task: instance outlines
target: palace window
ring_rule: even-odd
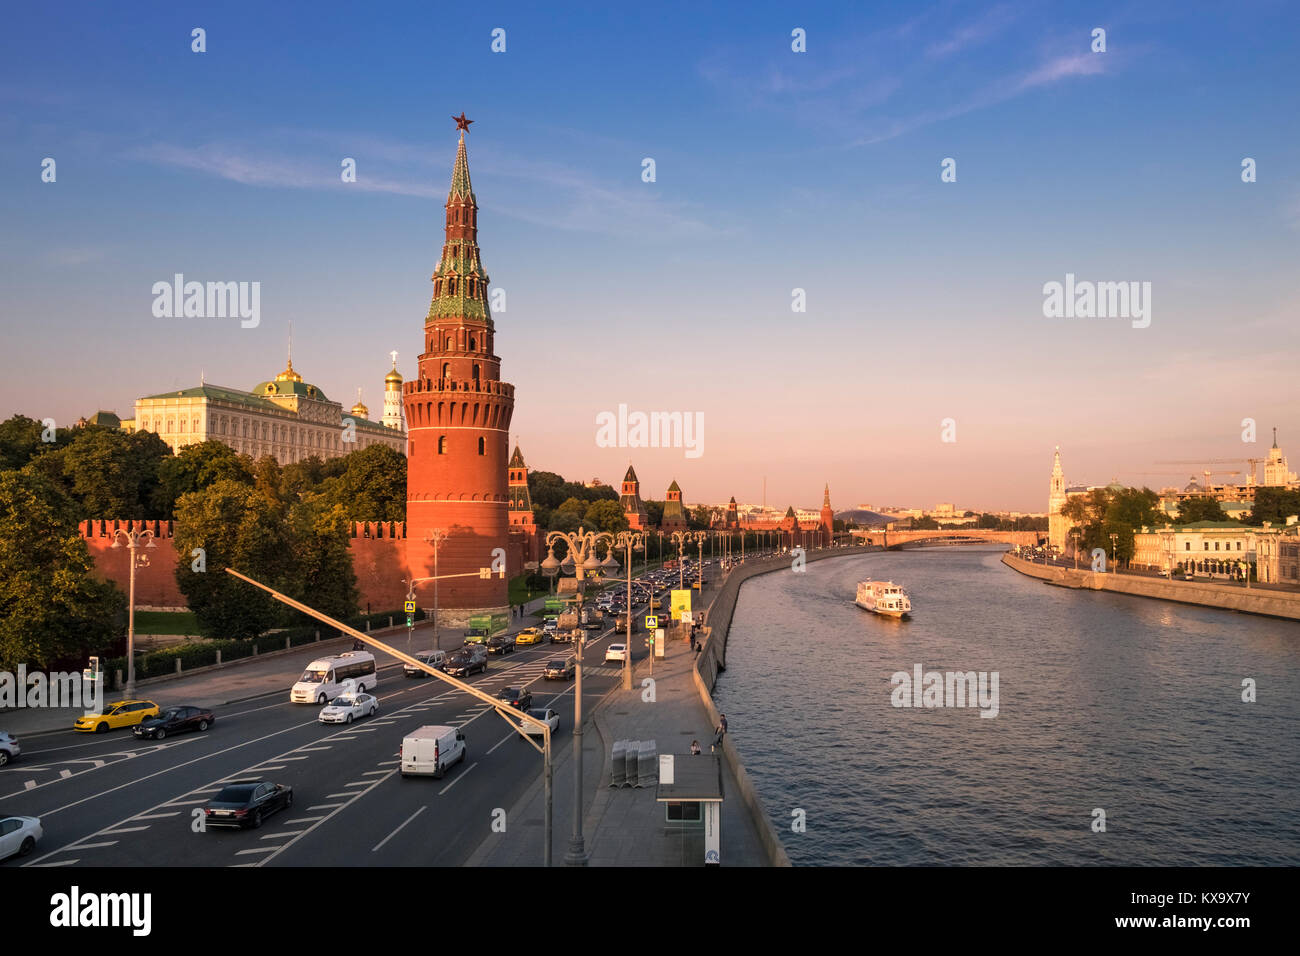
[[[485,438],[479,436],[478,441],[478,455],[485,455]]]
[[[448,278],[448,295],[455,295],[456,291],[456,281],[454,277]]]
[[[469,340],[469,349],[472,351],[476,350],[476,341],[475,337],[471,336]]]
[[[442,367],[442,378],[446,379],[450,377],[450,367],[449,363],[444,363]]]
[[[438,442],[438,454],[443,455],[447,453],[447,436],[440,436]]]
[[[474,363],[472,370],[472,377],[474,382],[478,384],[480,377],[480,367],[478,363]]]

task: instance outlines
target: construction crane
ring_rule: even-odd
[[[1252,485],[1256,483],[1257,467],[1259,463],[1266,460],[1261,458],[1250,458],[1217,459],[1189,460],[1165,460],[1155,461],[1156,465],[1202,466],[1208,464],[1214,465],[1219,464],[1236,464],[1244,460],[1250,465],[1247,475],[1247,484]],[[1239,474],[1240,470],[1229,472],[1205,472],[1208,480],[1208,474]]]

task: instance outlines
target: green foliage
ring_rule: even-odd
[[[1300,515],[1300,489],[1290,490],[1277,487],[1258,487],[1256,491],[1254,507],[1248,523],[1257,527],[1266,521],[1271,522],[1273,526],[1284,525],[1290,515]]]
[[[79,518],[136,519],[168,517],[165,504],[157,501],[159,467],[162,460],[171,456],[171,450],[163,440],[151,432],[129,434],[121,430],[89,427],[81,430],[63,452],[64,476],[67,489],[79,507]]]
[[[229,480],[244,484],[253,484],[252,457],[236,453],[231,447],[220,441],[209,440],[184,447],[177,455],[160,461],[158,467],[158,489],[156,500],[164,514],[172,515],[176,501],[185,494],[204,489],[219,480]]]
[[[1219,522],[1228,520],[1218,500],[1207,496],[1195,496],[1180,502],[1179,509],[1175,522],[1180,525],[1204,521],[1212,521]]]
[[[605,532],[615,532],[626,530],[629,526],[626,516],[617,500],[603,499],[591,503],[587,506],[583,519],[583,524],[587,529]]]
[[[405,517],[407,472],[406,457],[386,445],[372,445],[366,448],[356,451],[343,458],[344,468],[338,476],[324,480],[321,490],[332,503],[343,508],[345,516],[351,521],[403,521]],[[286,482],[292,477],[288,473],[290,466],[284,470]],[[322,462],[320,473],[325,474],[327,470]]]
[[[66,445],[70,440],[69,430],[63,429],[55,431],[56,442],[48,443],[42,441],[44,427],[42,423],[22,415],[16,415],[0,424],[0,470],[20,469],[39,455]]]
[[[35,467],[0,472],[0,669],[13,671],[19,663],[48,668],[55,660],[78,657],[113,645],[125,606],[125,598],[113,585],[92,576],[93,561],[78,531],[78,508],[57,485]]]
[[[1096,548],[1102,548],[1111,559],[1121,562],[1130,561],[1135,551],[1134,535],[1142,526],[1151,527],[1164,525],[1167,519],[1158,506],[1159,495],[1148,488],[1127,488],[1114,492],[1103,487],[1072,498],[1062,507],[1061,512],[1079,535],[1078,546],[1081,552],[1089,553]]]
[[[177,582],[204,635],[241,639],[258,635],[285,619],[280,606],[271,596],[225,573],[228,566],[281,591],[292,569],[288,536],[281,508],[247,485],[223,479],[202,490],[183,496],[176,504],[175,546],[179,559],[176,570]],[[187,559],[197,547],[205,551],[206,570],[198,574]]]
[[[665,502],[658,500],[642,500],[646,510],[648,523],[650,527],[658,527],[662,525]]]
[[[288,535],[291,554],[285,592],[323,613],[341,619],[355,611],[358,598],[356,579],[349,546],[349,530],[352,522],[341,504],[331,504],[323,493],[291,505],[288,514]]]

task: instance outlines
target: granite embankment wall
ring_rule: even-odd
[[[1300,593],[1262,588],[1252,588],[1196,581],[1180,581],[1146,576],[1096,572],[1036,564],[1014,557],[1008,553],[1002,557],[1003,563],[1019,572],[1057,586],[1079,589],[1098,590],[1246,613],[1296,620],[1300,620]]]
[[[792,559],[788,556],[749,561],[731,572],[705,612],[704,625],[708,628],[702,651],[697,655],[694,671],[695,684],[712,723],[716,728],[720,715],[711,695],[718,673],[724,670],[729,630],[741,586],[747,580],[759,574],[792,569]],[[768,816],[731,736],[727,733],[723,742],[723,755],[730,765],[741,790],[740,796],[756,825],[770,864],[776,866],[791,866],[790,861],[774,825]],[[806,562],[877,552],[884,549],[877,546],[837,548],[808,552]]]

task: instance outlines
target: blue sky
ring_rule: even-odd
[[[1186,475],[1153,476],[1155,459],[1262,455],[1239,438],[1248,416],[1300,456],[1295,380],[1300,178],[1295,10],[1282,3],[856,4],[467,5],[453,13],[434,5],[80,4],[8,6],[0,39],[0,186],[4,351],[0,410],[68,421],[102,406],[128,415],[133,398],[199,381],[249,388],[282,368],[288,322],[295,323],[294,367],[346,405],[359,385],[375,410],[390,348],[413,374],[456,140],[452,115],[465,110],[485,267],[508,301],[496,324],[504,377],[518,387],[514,430],[532,466],[616,482],[630,457],[654,498],[675,477],[689,500],[758,500],[766,474],[769,503],[817,506],[826,480],[838,508],[864,502],[1043,510],[1053,445],[1060,444],[1070,481],[1185,482]],[[193,279],[261,281],[262,322],[153,318],[151,284],[179,272]],[[1041,286],[1070,272],[1087,279],[1151,281],[1153,321],[1043,318]],[[680,449],[599,449],[594,415],[619,407],[704,413],[704,455],[688,459]],[[358,183],[340,182],[342,158],[357,159]],[[56,158],[58,182],[40,182],[42,158]],[[207,53],[190,52],[192,28],[207,30]],[[957,159],[957,182],[939,181],[943,158]],[[1241,183],[1240,162],[1256,159],[1258,182]],[[793,288],[807,290],[807,313],[791,313]],[[941,419],[956,420],[957,442],[940,442]],[[1107,52],[1090,51],[1093,28],[1107,30]],[[655,159],[657,182],[641,182],[642,158]],[[807,31],[807,53],[790,50],[795,27]],[[506,29],[506,53],[489,49],[495,27]]]

